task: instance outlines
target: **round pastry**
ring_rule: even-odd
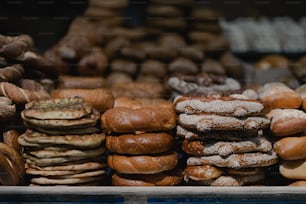
[[[129,134],[117,136],[106,136],[106,146],[109,151],[119,154],[141,155],[142,154],[153,154],[165,152],[170,151],[174,144],[174,140],[173,136],[166,133],[145,133],[141,134]]]
[[[303,160],[285,161],[282,162],[279,168],[279,170],[282,176],[289,179],[294,179],[305,180],[306,178],[306,161],[304,158]]]
[[[78,65],[77,69],[80,75],[85,76],[101,76],[107,68],[108,62],[107,56],[105,54],[101,49],[97,48],[93,48],[90,53],[82,57],[78,64]]]
[[[5,121],[10,119],[14,116],[16,112],[16,108],[14,104],[12,104],[12,102],[9,98],[5,97],[0,97],[0,121]]]
[[[59,82],[57,88],[60,89],[89,89],[102,88],[106,86],[106,84],[105,79],[104,79],[101,77],[94,77],[76,76],[69,76],[61,75],[59,78]]]
[[[256,68],[266,70],[266,69],[275,68],[288,68],[289,63],[287,58],[280,55],[268,55],[264,57],[259,61],[255,64],[255,66]]]
[[[279,156],[280,157],[285,160],[292,160],[305,159],[306,157],[306,136],[302,136],[304,137],[290,137],[284,138],[274,143],[274,149]]]
[[[143,175],[132,175],[114,174],[112,177],[112,185],[117,186],[174,186],[180,184],[182,180],[181,172],[175,171],[171,171],[173,172],[165,172],[157,174]]]
[[[274,83],[269,83],[264,85],[263,87],[259,89],[259,97],[265,104],[269,105],[272,109],[277,108],[290,108],[295,109],[300,107],[302,103],[302,99],[300,95],[293,90],[288,87],[284,84],[283,83],[273,82]]]
[[[155,60],[148,60],[141,64],[140,70],[140,74],[145,75],[152,75],[157,77],[162,78],[166,76],[166,65],[163,63],[159,61]]]
[[[11,130],[7,131],[3,133],[3,137],[4,143],[11,147],[17,151],[20,151],[21,149],[21,147],[19,143],[18,142],[19,133],[15,130]]]
[[[111,72],[122,72],[128,74],[132,76],[133,75],[137,72],[137,64],[130,60],[120,59],[116,59],[112,61],[110,67],[111,65]]]
[[[116,172],[126,174],[153,174],[160,173],[162,172],[171,170],[175,168],[178,162],[178,155],[176,152],[172,152],[170,153],[169,153],[157,156],[128,156],[112,155],[108,156],[108,163],[109,167],[116,171]]]
[[[189,179],[191,179],[195,181],[204,180],[209,180],[214,179],[220,177],[223,173],[223,171],[216,167],[209,165],[202,165],[198,166],[187,166],[184,171],[183,173],[184,179],[187,183]]]
[[[288,186],[296,186],[294,187],[299,186],[306,186],[306,181],[297,181],[292,183]]]
[[[105,131],[108,132],[125,133],[139,131],[166,131],[170,130],[174,128],[176,123],[176,115],[174,109],[161,108],[157,106],[153,107],[147,107],[140,109],[135,110],[127,108],[119,108],[121,107],[111,109],[105,112],[101,117],[101,124]]]
[[[210,59],[206,59],[208,60],[205,60],[201,67],[201,72],[215,74],[221,75],[225,75],[225,70],[221,64],[217,61]]]
[[[108,87],[112,87],[114,84],[118,84],[123,83],[123,84],[127,83],[131,83],[133,80],[130,75],[129,75],[125,73],[119,72],[114,72],[109,75],[108,76],[106,80],[106,82]]]
[[[300,110],[292,109],[273,109],[267,116],[271,118],[272,118],[271,124],[270,125],[270,129],[274,136],[287,136],[302,132],[306,129],[306,113]]]
[[[138,82],[132,82],[130,83],[119,83],[113,84],[112,89],[112,93],[115,98],[120,97],[143,98],[160,98],[164,97],[166,91],[164,86],[162,84],[158,83]]]
[[[54,98],[80,97],[84,98],[86,102],[90,104],[96,109],[100,112],[103,112],[113,107],[114,101],[113,97],[110,91],[106,89],[100,89],[62,89],[54,90],[51,95],[53,99]]]

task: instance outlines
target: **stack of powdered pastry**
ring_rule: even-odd
[[[175,127],[176,121],[176,117],[173,105],[169,102],[162,99],[142,99],[116,98],[114,108],[107,111],[102,115],[101,120],[104,131],[108,133],[106,140],[106,147],[111,153],[108,157],[108,166],[115,171],[112,177],[112,184],[116,186],[170,186],[177,185],[182,181],[181,173],[176,168],[178,161],[178,154],[174,148],[174,138],[169,132]]]
[[[274,144],[274,148],[276,152],[282,160],[279,167],[279,171],[282,176],[290,180],[283,184],[290,183],[293,186],[305,186],[306,175],[305,171],[306,165],[306,144],[305,146],[306,138],[305,134],[306,128],[306,113],[302,110],[298,110],[302,105],[302,97],[305,97],[305,87],[302,86],[295,91],[281,83],[271,83],[266,85],[258,91],[262,100],[269,104],[273,109],[268,115],[271,119],[271,124],[270,128],[273,135],[277,140]],[[297,182],[291,183],[295,181]]]
[[[24,124],[28,127],[27,131],[18,138],[18,143],[24,147],[23,156],[26,160],[26,173],[31,176],[30,185],[98,185],[102,184],[105,177],[105,169],[106,165],[103,156],[105,149],[102,144],[105,139],[105,135],[96,128],[96,124],[101,115],[96,111],[81,98],[67,98],[63,99],[47,100],[43,101],[26,103],[26,108],[22,113]]]
[[[193,185],[230,186],[238,186],[256,184],[261,184],[265,177],[265,167],[275,164],[279,160],[276,154],[272,149],[272,144],[263,136],[262,129],[269,128],[270,120],[264,116],[266,109],[262,103],[256,100],[252,100],[247,97],[251,91],[247,91],[243,94],[237,94],[230,96],[190,97],[182,96],[177,97],[174,102],[176,110],[179,114],[178,118],[177,135],[185,139],[182,145],[182,150],[191,156],[187,160],[187,166],[183,172],[185,183]]]
[[[238,92],[241,88],[239,82],[233,78],[229,78],[224,75],[218,75],[202,73],[195,75],[189,75],[173,76],[168,79],[168,85],[172,92],[173,97],[178,95],[199,96],[208,95],[217,93],[224,94],[228,94]]]

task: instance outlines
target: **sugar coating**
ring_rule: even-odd
[[[233,117],[226,116],[212,115],[208,115],[204,114],[200,115],[194,115],[180,114],[179,117],[179,122],[182,126],[196,129],[199,131],[205,132],[211,130],[245,130],[260,129],[268,127],[270,123],[270,119],[263,117],[249,117],[245,119],[241,119]]]
[[[256,138],[251,138],[243,140],[244,141],[234,142],[219,142],[207,144],[204,147],[203,151],[203,155],[216,155],[227,156],[234,153],[241,153],[258,151],[263,152],[268,152],[272,150],[272,144],[266,139],[262,137],[254,137]]]
[[[258,153],[260,152],[254,153],[233,154],[225,158],[219,155],[208,156],[198,157],[189,157],[187,161],[187,165],[214,165],[218,167],[238,168],[259,167],[270,166],[278,162],[278,157],[276,153],[273,151],[272,152],[266,153]]]
[[[232,100],[231,101],[219,100],[220,99],[209,101],[202,101],[198,99],[190,99],[192,100],[188,100],[182,101],[177,103],[175,109],[179,112],[183,112],[188,114],[201,113],[211,113],[223,115],[229,115],[238,117],[245,116],[251,114],[257,114],[261,112],[264,108],[264,106],[259,102],[254,101]]]

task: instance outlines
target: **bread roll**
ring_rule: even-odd
[[[300,107],[302,103],[302,99],[300,95],[293,90],[288,87],[284,84],[283,83],[273,82],[275,83],[270,83],[266,84],[261,88],[259,90],[259,97],[264,103],[269,105],[272,109],[277,108],[291,108],[295,109]]]
[[[287,58],[280,55],[268,55],[264,57],[259,61],[255,64],[255,67],[259,69],[263,69],[264,70],[272,68],[288,68],[289,64],[288,60]]]
[[[174,144],[174,137],[166,133],[142,133],[144,134],[140,134],[132,135],[134,134],[129,134],[118,136],[107,136],[106,139],[106,146],[109,151],[114,152],[120,154],[128,154],[132,155],[149,154],[153,154],[165,152],[170,151]]]
[[[176,115],[174,109],[169,109],[157,107],[148,107],[141,109],[134,110],[127,108],[114,108],[107,111],[101,116],[102,127],[105,131],[110,132],[125,133],[139,131],[166,131],[170,130],[174,128],[176,123]]]
[[[303,160],[287,161],[283,161],[280,166],[279,169],[280,172],[283,177],[290,179],[294,179],[305,180],[306,178],[306,161],[304,158]]]
[[[59,83],[57,88],[62,89],[89,89],[102,88],[106,87],[106,81],[101,77],[93,77],[75,76],[63,76],[63,75],[59,77]]]
[[[177,185],[181,183],[182,179],[181,173],[176,171],[172,171],[174,172],[168,172],[156,174],[144,175],[126,175],[114,174],[112,177],[112,185],[117,186],[173,186]]]
[[[90,104],[96,109],[100,112],[103,112],[113,107],[114,101],[113,97],[110,91],[106,89],[68,89],[54,90],[51,95],[52,98],[61,98],[76,97],[80,97],[84,98],[86,102]]]
[[[209,180],[214,179],[220,177],[223,173],[224,172],[220,169],[214,166],[208,165],[201,165],[197,166],[187,166],[183,172],[184,178],[184,179],[187,183],[189,179],[196,180],[194,181],[203,180]]]
[[[295,160],[302,159],[306,158],[306,136],[302,136],[304,137],[290,137],[284,138],[274,143],[274,148],[277,153],[279,156],[280,157],[285,160]]]
[[[170,153],[165,154],[158,156],[128,156],[112,155],[108,156],[108,166],[119,173],[128,174],[153,174],[160,173],[162,172],[171,170],[175,168],[178,162],[178,155],[175,151]]]
[[[270,128],[272,132],[275,136],[287,136],[295,134],[303,131],[306,130],[306,113],[302,111],[293,109],[273,109],[268,115],[268,117],[272,118]]]

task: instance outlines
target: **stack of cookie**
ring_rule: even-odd
[[[104,131],[108,133],[106,140],[106,147],[112,154],[108,156],[108,166],[115,171],[112,177],[112,184],[116,186],[167,186],[178,185],[181,181],[181,175],[179,171],[175,170],[178,162],[178,154],[174,148],[174,138],[168,131],[172,130],[175,126],[176,120],[175,112],[172,104],[162,99],[141,99],[135,100],[128,98],[116,98],[114,108],[107,111],[102,115],[101,120]]]
[[[179,96],[174,100],[176,110],[179,114],[178,118],[177,135],[185,139],[181,148],[190,156],[187,160],[187,166],[184,172],[184,179],[187,184],[219,186],[238,186],[252,184],[259,184],[265,177],[264,167],[275,164],[278,160],[276,153],[272,149],[272,144],[262,135],[261,130],[269,127],[270,120],[264,116],[266,109],[262,103],[256,100],[247,99],[247,93],[243,94],[237,94],[230,96],[190,97]]]
[[[95,126],[101,114],[96,111],[81,98],[66,98],[62,99],[48,100],[28,103],[25,110],[21,113],[25,124],[28,128],[27,131],[18,138],[18,143],[24,147],[23,156],[26,160],[26,173],[31,176],[30,185],[96,185],[101,184],[105,176],[105,169],[106,165],[103,156],[105,149],[102,144],[106,136],[102,133],[98,133],[99,129]]]
[[[188,24],[187,20],[188,14],[188,9],[192,6],[193,0],[178,0],[180,1],[174,0],[163,1],[161,0],[150,0],[150,4],[147,9],[147,15],[148,13],[147,22],[151,27],[158,29],[156,30],[175,31],[183,31],[187,28]]]
[[[89,0],[89,5],[85,12],[84,16],[94,20],[99,20],[105,24],[108,25],[113,25],[117,24],[118,25],[122,23],[124,16],[121,14],[123,14],[123,10],[128,6],[129,2],[129,0],[102,0],[104,1],[96,0]]]

